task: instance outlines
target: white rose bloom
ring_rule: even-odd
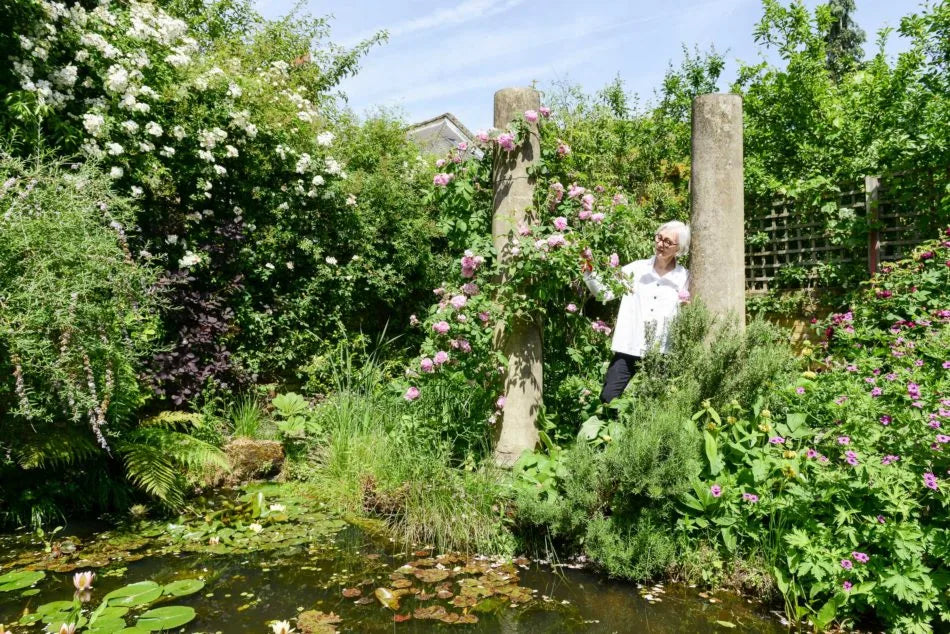
[[[332,157],[325,158],[326,172],[332,175],[336,174],[340,174],[342,171],[340,164]]]
[[[166,243],[171,245],[176,244],[178,240],[178,236],[174,234],[169,234],[166,238]]]
[[[81,63],[87,61],[90,55],[88,51],[84,49],[80,49],[75,55],[75,60]]]
[[[110,170],[110,177],[114,179],[120,178],[124,175],[124,171],[122,167],[114,166]]]
[[[81,148],[82,152],[88,156],[95,158],[101,158],[103,155],[103,153],[96,142],[89,140],[83,142]]]
[[[303,153],[296,163],[295,169],[297,173],[305,173],[310,166],[312,161],[310,155],[306,153]]]
[[[319,145],[326,146],[330,146],[334,140],[334,136],[330,131],[326,131],[321,133],[317,137],[317,141]]]
[[[227,174],[227,170],[225,167],[216,164],[214,167],[215,172],[220,176],[223,176]]]
[[[271,262],[270,264],[269,262],[264,265],[266,269],[273,270],[275,269],[275,267]]]
[[[71,88],[76,82],[78,70],[76,66],[70,64],[57,71],[52,77],[54,84],[62,88]]]
[[[228,88],[227,95],[236,98],[242,96],[242,89],[238,85],[234,83],[230,83]]]
[[[98,137],[105,122],[104,116],[97,114],[87,113],[82,116],[83,121],[83,125],[87,132],[94,137]]]
[[[113,142],[106,143],[106,150],[108,154],[115,156],[123,154],[124,150],[123,146],[117,143]]]
[[[119,103],[119,107],[125,109],[132,109],[137,103],[136,96],[130,93],[126,93],[122,98]]]
[[[156,137],[160,137],[163,133],[163,129],[157,122],[151,121],[146,124],[145,128],[145,132],[150,135]]]
[[[132,108],[133,112],[144,113],[148,113],[150,110],[150,105],[146,103],[142,102],[137,102]]]
[[[327,264],[331,265],[332,266],[336,266],[338,262],[336,258],[332,256],[328,256],[325,260]]]
[[[174,147],[168,146],[163,146],[159,153],[161,155],[169,158],[174,156],[176,151]]]
[[[144,191],[142,187],[138,186],[132,186],[131,189],[131,193],[133,197],[138,197],[142,195]]]
[[[255,138],[258,132],[258,129],[256,125],[250,122],[245,128],[245,132],[251,139]]]
[[[177,140],[181,140],[187,135],[183,127],[177,124],[172,130],[172,134]]]
[[[109,67],[107,73],[107,77],[105,83],[105,87],[109,92],[120,93],[125,91],[128,85],[129,79],[128,71],[122,66],[116,64]]]
[[[227,157],[230,158],[239,157],[239,152],[237,148],[231,145],[226,145],[225,148]]]
[[[186,251],[186,254],[180,259],[178,264],[180,268],[187,268],[199,264],[201,261],[201,257],[198,255],[190,251]]]
[[[214,156],[210,151],[206,150],[199,150],[198,155],[202,160],[209,162],[214,162]]]
[[[315,186],[322,186],[325,182],[323,176],[318,174],[319,175],[314,176],[312,180],[312,184]]]
[[[126,120],[120,124],[123,129],[130,134],[135,134],[139,129],[139,125],[134,121],[130,120]]]
[[[20,35],[19,37],[20,45],[24,50],[29,51],[33,49],[34,45],[33,41],[28,38],[24,36]]]
[[[165,61],[176,68],[180,68],[186,66],[191,63],[191,57],[186,54],[180,52],[176,52],[165,57]]]
[[[146,141],[139,143],[139,151],[143,153],[149,153],[155,151],[155,146],[151,143]]]

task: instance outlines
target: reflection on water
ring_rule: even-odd
[[[131,583],[150,579],[164,584],[180,578],[201,577],[207,583],[199,593],[169,600],[176,605],[192,606],[199,616],[182,629],[186,632],[269,632],[268,623],[274,620],[292,620],[303,610],[331,611],[341,617],[340,632],[430,632],[456,630],[511,633],[636,632],[650,633],[753,632],[784,632],[777,622],[750,608],[743,600],[721,593],[722,602],[712,604],[698,597],[698,590],[670,584],[662,589],[661,602],[651,604],[638,593],[636,585],[612,581],[590,572],[530,564],[519,567],[520,585],[532,589],[535,599],[516,608],[497,595],[481,602],[471,610],[479,619],[475,625],[447,625],[437,621],[413,619],[394,624],[393,612],[374,600],[361,605],[342,596],[343,587],[361,587],[363,597],[372,597],[374,588],[391,585],[393,570],[420,557],[418,553],[395,553],[390,542],[349,526],[324,543],[300,545],[264,553],[230,554],[168,552],[134,561],[117,561],[97,571],[92,606],[111,590]],[[17,592],[0,594],[0,623],[13,624],[24,614],[49,601],[72,598],[72,575],[51,573],[37,585],[38,595],[23,597]],[[27,537],[1,536],[0,541],[0,573],[8,571],[10,561],[27,546]],[[424,601],[410,594],[402,597],[399,614],[411,614],[415,608],[439,604],[461,613],[447,602],[424,596]],[[18,626],[13,632],[41,632],[41,625]],[[734,624],[733,629],[716,621]]]

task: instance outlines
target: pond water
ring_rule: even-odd
[[[181,522],[139,522],[132,531],[63,531],[45,542],[26,534],[0,536],[0,621],[14,632],[59,631],[61,619],[81,619],[77,632],[142,634],[168,625],[168,631],[196,633],[271,632],[271,622],[287,619],[300,632],[430,632],[442,631],[559,633],[564,632],[782,632],[786,630],[760,608],[726,592],[702,599],[698,589],[677,585],[643,587],[609,580],[589,571],[545,565],[523,559],[510,562],[466,555],[438,553],[419,545],[404,549],[377,533],[337,519],[303,496],[275,488],[247,491],[239,502],[219,504],[204,514]],[[87,597],[74,598],[73,573],[95,570],[93,586]],[[31,580],[14,576],[29,568],[46,572],[33,586],[15,587]]]

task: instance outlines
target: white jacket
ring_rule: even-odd
[[[681,301],[679,295],[681,291],[687,290],[689,271],[678,264],[664,276],[657,275],[653,267],[655,257],[646,259],[638,260],[623,266],[621,271],[631,289],[622,298],[611,347],[612,351],[642,357],[654,343],[659,343],[663,352],[668,352],[667,336],[670,324],[677,314]],[[603,303],[614,299],[614,294],[602,284],[596,275],[588,273],[583,276],[589,289]],[[652,330],[653,338],[647,341],[647,333]]]

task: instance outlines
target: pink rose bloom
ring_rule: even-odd
[[[445,159],[438,159],[435,164],[436,166],[441,168],[445,163]]]
[[[568,224],[567,218],[562,216],[554,219],[553,223],[556,229],[560,231],[564,231],[567,228]]]
[[[475,269],[463,266],[461,273],[462,277],[466,278],[470,278],[474,277]]]
[[[503,133],[498,136],[497,141],[500,147],[501,147],[507,151],[512,151],[515,149],[514,140],[514,135],[510,133]]]
[[[559,234],[553,234],[547,238],[547,245],[551,248],[556,248],[564,246],[568,244],[566,240],[563,235]]]
[[[484,323],[488,322],[490,318],[490,315],[486,312],[480,312],[478,315],[479,319]]]
[[[460,156],[456,156],[452,158],[453,163],[459,164],[462,162],[462,158]]]
[[[593,259],[593,255],[592,250],[589,248],[591,247],[587,247],[583,249],[582,254],[585,259],[589,260]]]
[[[467,321],[467,317],[465,314],[461,313],[456,315],[456,317],[457,321],[461,322],[465,322]]]
[[[439,334],[446,334],[450,329],[450,325],[445,321],[440,321],[432,325],[432,329]]]
[[[467,301],[467,297],[464,295],[455,295],[451,300],[452,306],[456,309],[460,309],[466,305]]]
[[[592,211],[593,206],[595,199],[592,194],[586,194],[581,198],[582,205],[585,210]]]
[[[560,182],[556,182],[551,185],[550,189],[554,192],[555,196],[555,201],[559,203],[562,199],[564,191],[564,186]]]
[[[445,291],[443,287],[439,287],[435,289],[433,289],[433,293],[438,296],[439,296],[443,295]]]
[[[565,143],[559,142],[557,149],[557,154],[560,158],[571,154],[571,148]]]
[[[435,365],[442,365],[449,361],[449,356],[447,352],[443,351],[438,351],[434,356],[433,361]]]
[[[613,196],[612,202],[614,205],[625,204],[627,203],[626,199],[622,194],[618,193]]]
[[[523,223],[519,223],[518,232],[520,236],[529,236],[532,232],[530,226],[522,222]]]
[[[597,320],[591,324],[592,329],[605,335],[609,335],[611,333],[611,329],[606,323],[601,320]]]
[[[578,308],[574,303],[570,303],[565,307],[566,311],[572,313],[576,313],[578,309]]]
[[[551,112],[550,108],[543,106],[538,109],[540,110],[539,111],[540,115],[546,118],[550,116]]]
[[[609,257],[609,265],[612,269],[618,267],[620,263],[618,253],[612,253]]]
[[[504,395],[500,396],[499,396],[497,400],[495,405],[498,410],[503,410],[506,403],[506,398]]]
[[[430,373],[434,372],[434,363],[432,359],[425,357],[420,362],[420,367],[422,371],[426,373]]]
[[[437,186],[446,186],[454,177],[454,175],[447,173],[439,173],[434,176],[433,180],[433,184]]]
[[[533,110],[526,110],[524,113],[525,120],[531,123],[534,123],[538,121],[539,115],[537,111]]]
[[[679,301],[684,303],[689,301],[691,296],[690,291],[683,289],[678,292],[678,297]]]
[[[588,210],[584,209],[582,209],[582,210],[578,212],[578,218],[581,220],[587,220],[591,218],[592,212]]]
[[[577,184],[572,184],[568,191],[568,197],[572,199],[582,195],[586,192],[586,188],[575,185]]]
[[[416,386],[409,387],[403,397],[408,401],[413,401],[417,399],[420,395],[420,391]]]
[[[591,220],[592,221],[599,224],[600,223],[604,220],[605,216],[605,214],[601,212],[596,212],[598,213],[593,213],[590,218]]]
[[[488,133],[483,130],[478,130],[475,135],[476,140],[481,143],[487,143],[490,141],[490,137]]]
[[[467,143],[463,141],[458,144],[457,149],[462,152],[466,151],[468,147]]]
[[[417,326],[420,322],[416,315],[415,314],[411,314],[409,320],[411,326]]]
[[[461,289],[466,295],[473,296],[479,293],[479,287],[475,283],[469,282],[464,284]]]

